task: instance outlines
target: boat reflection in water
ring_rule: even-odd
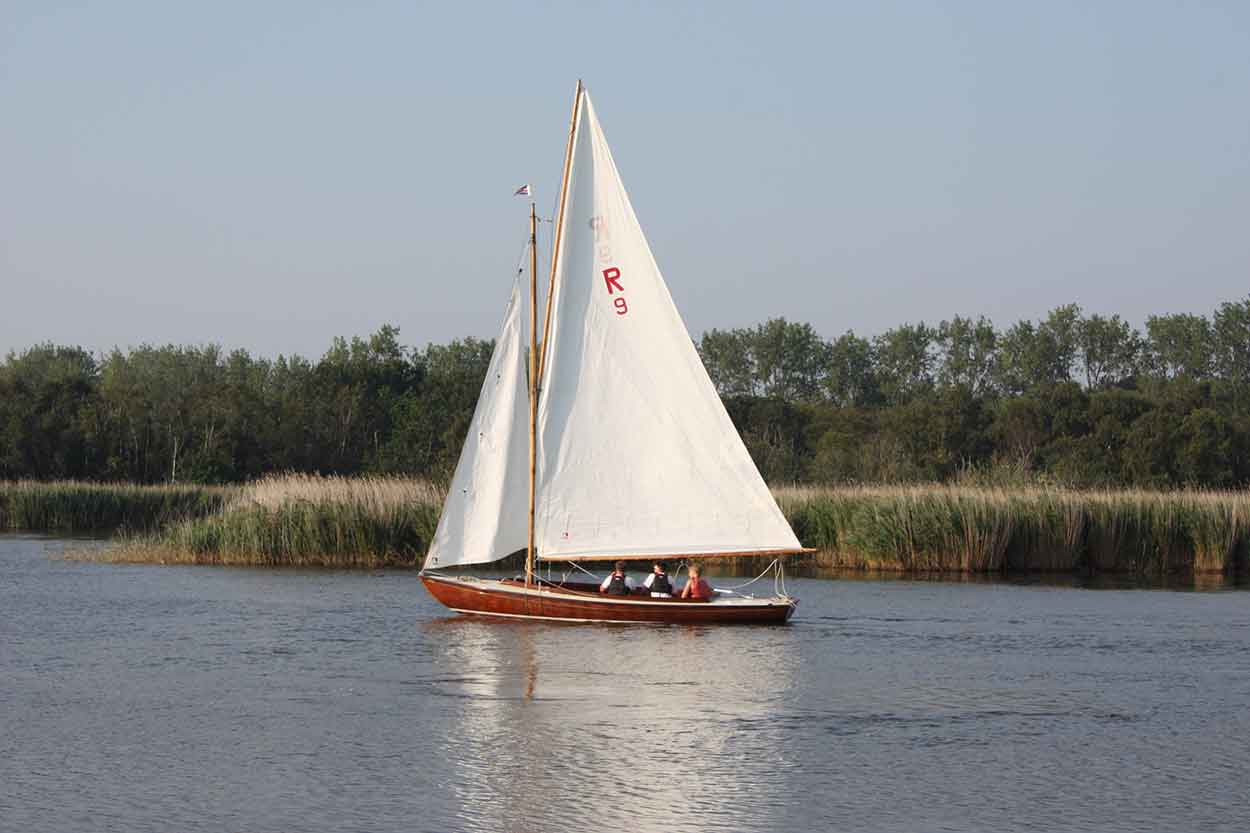
[[[579,829],[720,830],[785,828],[787,759],[784,744],[786,728],[769,720],[794,685],[798,663],[791,629],[722,629],[711,627],[572,625],[456,618],[429,623],[440,675],[439,691],[459,704],[440,711],[448,718],[430,727],[441,755],[441,810],[458,829],[490,831]]]

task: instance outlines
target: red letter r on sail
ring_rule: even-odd
[[[609,295],[613,295],[615,290],[623,292],[623,288],[619,282],[620,270],[615,267],[611,267],[602,271]]]

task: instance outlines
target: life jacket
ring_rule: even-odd
[[[625,577],[614,573],[612,576],[606,592],[611,595],[628,595],[629,589],[626,584]]]
[[[652,593],[659,593],[672,594],[672,586],[666,573],[654,574],[650,588]]]
[[[701,577],[698,579],[691,578],[687,585],[690,590],[688,598],[696,600],[710,600],[711,596],[710,594],[711,588]]]

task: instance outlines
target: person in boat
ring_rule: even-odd
[[[600,585],[599,592],[611,595],[628,595],[632,592],[634,585],[625,572],[626,566],[625,561],[616,561],[614,570]]]
[[[688,569],[689,578],[681,593],[681,599],[704,600],[711,600],[715,594],[709,583],[702,576],[702,567],[697,564],[691,564]]]
[[[653,573],[647,576],[643,584],[644,588],[650,591],[651,597],[660,598],[672,598],[673,588],[668,576],[665,562],[658,561],[653,564]]]

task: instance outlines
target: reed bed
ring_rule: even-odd
[[[957,572],[1070,571],[1153,574],[1244,572],[1250,547],[1250,492],[1186,490],[1163,492],[1136,490],[1077,491],[1053,487],[987,487],[921,485],[829,488],[793,487],[774,489],[777,500],[805,545],[819,548],[818,565],[850,569]]]
[[[144,531],[154,530],[186,518],[206,516],[222,509],[231,498],[235,488],[192,485],[147,486],[123,483],[95,483],[76,481],[41,482],[35,481],[0,481],[0,529],[67,532],[111,532],[119,530]]]
[[[436,526],[443,495],[441,490],[425,481],[384,477],[352,478],[286,475],[265,478],[238,488],[231,500],[214,514],[179,521],[154,534],[125,538],[116,546],[94,557],[104,560],[233,565],[360,568],[419,567]]]
[[[775,497],[804,545],[820,550],[799,562],[823,568],[921,573],[1000,573],[1028,571],[1155,574],[1232,574],[1245,572],[1250,564],[1250,492],[1185,490],[1168,492],[1133,490],[1080,491],[1048,486],[929,485],[774,488]],[[190,498],[169,498],[171,508],[153,515],[169,519],[159,530],[127,535],[101,556],[110,560],[278,566],[419,567],[437,524],[444,491],[425,480],[380,477],[348,478],[285,474],[210,493],[219,502],[210,512]],[[193,487],[129,487],[159,493]],[[51,484],[72,494],[84,484]],[[178,500],[188,500],[192,507],[178,518]]]

